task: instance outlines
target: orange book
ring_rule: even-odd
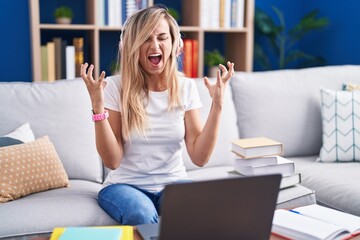
[[[190,39],[185,39],[183,40],[184,44],[183,53],[184,53],[183,60],[183,71],[186,77],[192,77],[192,67],[193,63],[192,56],[192,40]]]
[[[191,77],[194,78],[198,77],[198,73],[199,59],[198,61],[199,45],[198,40],[194,39],[192,41],[192,73]]]
[[[80,76],[80,68],[82,63],[83,65],[84,61],[84,48],[83,50],[84,44],[84,38],[80,37],[81,38],[74,38],[73,40],[73,44],[75,47],[75,76],[78,77]]]

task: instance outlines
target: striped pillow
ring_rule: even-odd
[[[360,161],[360,91],[337,91],[326,89],[321,89],[321,103],[322,123],[323,135],[322,137],[323,143],[318,161],[323,162],[356,162]]]

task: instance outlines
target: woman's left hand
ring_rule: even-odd
[[[221,75],[220,73],[220,69],[217,73],[217,79],[216,84],[211,84],[207,77],[204,77],[204,82],[209,91],[211,97],[213,101],[213,103],[218,103],[222,105],[223,98],[225,87],[229,80],[232,76],[234,72],[234,63],[232,63],[228,61],[227,64],[229,71],[224,65],[220,64],[219,65],[219,66],[221,70]]]

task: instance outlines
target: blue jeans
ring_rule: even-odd
[[[152,193],[145,190],[140,189],[134,186],[126,184],[113,184],[104,188],[99,192],[98,197],[98,203],[110,216],[123,225],[134,225],[150,223],[157,223],[160,213],[160,208],[162,192]]]

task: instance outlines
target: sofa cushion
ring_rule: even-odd
[[[221,166],[228,165],[232,166],[234,159],[234,155],[231,151],[231,141],[238,139],[238,133],[236,124],[237,120],[234,104],[232,98],[231,86],[228,84],[225,90],[223,105],[223,109],[221,115],[220,125],[218,139],[214,149],[211,157],[206,167]],[[200,79],[195,79],[200,98],[203,106],[200,110],[200,115],[203,125],[207,119],[211,106],[212,100],[209,94],[208,90],[204,84],[204,80],[199,78]],[[183,145],[183,157],[185,165],[187,170],[198,169],[199,167],[195,166],[191,161],[187,153],[185,145]],[[213,85],[216,79],[213,78],[208,80],[210,80]]]
[[[51,189],[68,186],[68,177],[59,158],[53,145],[47,136],[28,143],[26,143],[0,148],[0,174],[2,184],[0,190],[0,203],[2,203],[20,198],[30,194]]]
[[[335,89],[341,90],[344,82],[360,83],[360,66],[344,65],[346,66],[331,66],[292,70],[281,70],[249,73],[241,72],[236,72],[231,82],[234,99],[238,120],[239,133],[241,138],[264,136],[268,137],[283,143],[285,156],[291,156],[318,155],[321,147],[322,139],[321,114],[320,105],[320,87]]]
[[[318,160],[322,162],[337,162],[356,161],[360,161],[360,91],[336,91],[328,89],[321,89],[321,103],[323,138],[323,145],[320,152],[320,156]]]
[[[29,122],[32,130],[37,138],[43,136],[48,135],[55,146],[59,156],[70,179],[84,179],[98,182],[102,182],[103,178],[103,168],[95,146],[95,133],[93,123],[91,120],[91,102],[86,87],[82,80],[78,79],[74,80],[63,80],[52,83],[44,82],[0,82],[0,94],[1,98],[0,111],[2,115],[2,119],[0,122],[0,136],[4,135],[12,131],[17,127],[25,122]]]
[[[118,225],[118,223],[103,211],[99,206],[97,200],[97,193],[102,189],[102,184],[81,180],[70,180],[71,188],[61,188],[33,194],[15,201],[11,201],[6,203],[0,204],[0,219],[6,219],[1,222],[0,233],[0,240],[4,237],[10,237],[30,235],[34,234],[51,233],[55,227],[84,226]],[[27,237],[20,239],[29,239]]]
[[[301,173],[301,177],[302,185],[315,191],[316,199],[320,205],[324,205],[344,211],[355,215],[360,216],[360,203],[359,198],[360,194],[359,181],[360,163],[356,162],[350,162],[338,164],[339,163],[321,163],[315,161],[318,156],[303,157],[295,157],[290,159],[296,162],[296,171]]]

